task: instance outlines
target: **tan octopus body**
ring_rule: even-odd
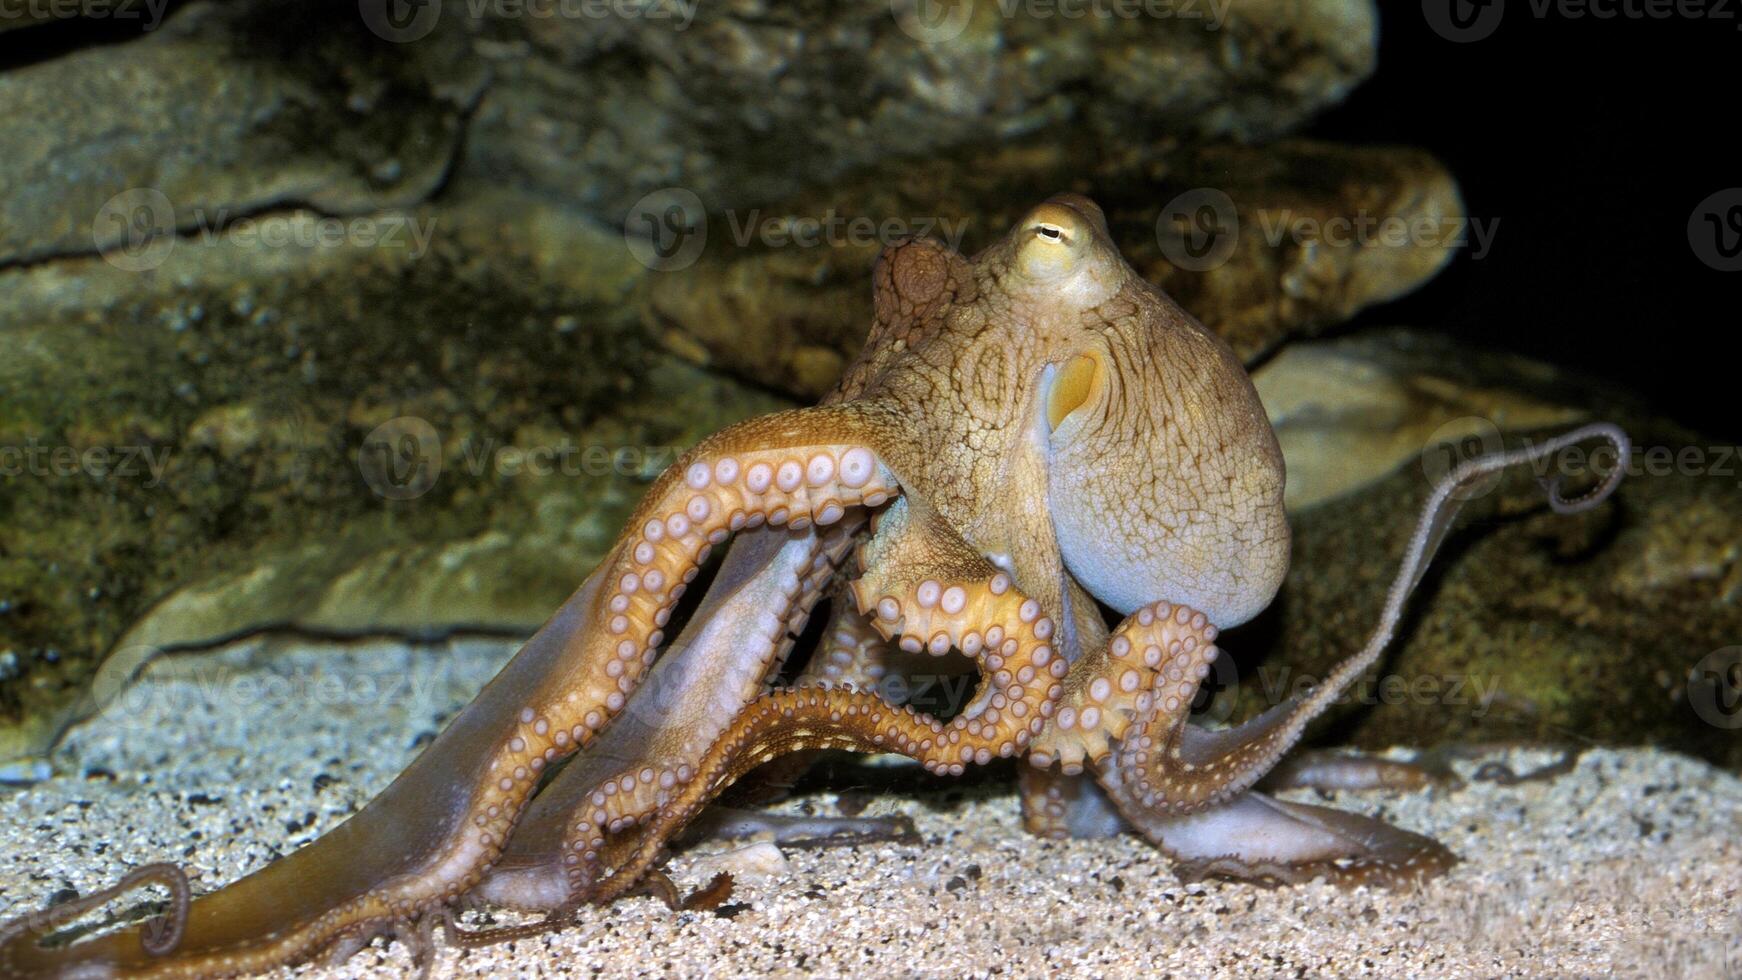
[[[971,261],[925,240],[891,246],[876,269],[876,317],[865,351],[823,405],[748,421],[708,438],[656,482],[608,557],[451,726],[369,806],[320,840],[249,877],[140,926],[59,948],[39,942],[56,922],[150,879],[185,888],[174,868],[150,865],[109,891],[0,929],[0,974],[224,976],[351,949],[386,928],[410,939],[442,920],[454,941],[475,942],[448,914],[462,900],[565,913],[643,887],[666,842],[732,781],[767,760],[821,748],[903,753],[939,774],[1022,755],[1026,825],[1045,834],[1100,834],[1133,827],[1191,870],[1241,877],[1398,881],[1433,875],[1456,860],[1434,841],[1340,811],[1272,800],[1251,788],[1295,743],[1307,723],[1379,654],[1465,483],[1508,464],[1546,457],[1578,438],[1625,439],[1610,426],[1591,426],[1538,448],[1466,463],[1435,491],[1373,640],[1315,691],[1221,732],[1187,724],[1191,704],[1216,655],[1217,632],[1263,610],[1282,583],[1289,554],[1281,453],[1252,385],[1228,348],[1123,263],[1093,202],[1067,194],[1040,205],[1001,241]],[[887,701],[872,689],[886,675],[954,649],[973,661],[981,680],[971,703],[947,722]],[[829,595],[833,620],[793,687],[772,684],[812,609]],[[697,610],[668,644],[669,617],[712,547],[732,543]],[[1580,501],[1550,500],[1560,509],[1588,506],[1613,489],[1613,479]],[[1101,605],[1127,617],[1110,632]]]

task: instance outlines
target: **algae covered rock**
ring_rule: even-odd
[[[440,184],[459,148],[467,112],[485,81],[480,65],[470,64],[443,39],[417,48],[389,44],[368,31],[359,17],[330,18],[320,4],[253,1],[241,3],[192,3],[129,42],[78,49],[60,57],[0,72],[0,105],[54,109],[0,114],[0,265],[141,244],[154,237],[175,234],[214,235],[241,216],[290,204],[308,206],[328,215],[364,214],[418,203]]]
[[[1358,648],[1373,625],[1431,481],[1463,456],[1554,434],[1571,422],[1603,417],[1621,424],[1634,440],[1628,475],[1613,499],[1587,513],[1562,517],[1547,508],[1537,478],[1560,475],[1573,492],[1612,465],[1612,454],[1570,452],[1545,472],[1515,472],[1465,505],[1463,519],[1418,590],[1388,658],[1339,711],[1323,738],[1371,746],[1510,739],[1669,746],[1733,766],[1742,763],[1736,696],[1742,685],[1742,508],[1742,465],[1733,448],[1662,420],[1629,400],[1537,363],[1465,352],[1441,343],[1396,334],[1340,344],[1339,357],[1351,361],[1364,346],[1372,366],[1397,381],[1402,392],[1455,387],[1463,405],[1495,405],[1494,417],[1467,417],[1465,427],[1435,425],[1431,406],[1423,423],[1403,428],[1430,436],[1407,455],[1391,451],[1392,431],[1363,424],[1371,411],[1351,413],[1347,439],[1284,443],[1291,469],[1313,467],[1312,454],[1349,455],[1365,432],[1376,456],[1396,459],[1388,474],[1294,513],[1294,564],[1274,609],[1227,642],[1241,679],[1240,712],[1260,709],[1325,676],[1333,662]],[[1375,400],[1351,386],[1350,400]]]
[[[1340,99],[1374,69],[1377,22],[1374,6],[1361,0],[1185,5],[1167,16],[1060,16],[1047,8],[962,2],[935,23],[890,0],[797,3],[483,4],[435,0],[403,10],[388,2],[206,1],[174,6],[138,23],[116,17],[93,45],[0,74],[0,101],[15,106],[57,106],[54,113],[18,112],[0,119],[0,262],[82,253],[142,236],[217,229],[236,216],[294,203],[341,215],[415,204],[449,179],[478,188],[509,184],[618,226],[648,192],[682,186],[719,208],[760,206],[886,160],[1025,141],[1051,128],[1074,123],[1104,148],[1127,141],[1130,132],[1163,132],[1177,139],[1254,141],[1276,138]],[[92,22],[38,25],[58,12],[35,11],[0,26],[57,31],[63,44]]]
[[[714,209],[762,206],[891,158],[914,158],[1034,141],[1050,129],[1075,121],[1103,148],[1127,143],[1133,133],[1162,133],[1196,142],[1215,139],[1249,142],[1276,138],[1337,101],[1374,69],[1377,10],[1361,0],[1180,5],[1172,16],[1063,16],[1052,6],[983,2],[935,4],[921,11],[906,0],[842,0],[783,3],[646,4],[646,16],[481,18],[478,52],[490,66],[493,80],[475,116],[458,177],[508,181],[577,204],[616,224],[644,194],[669,187],[687,188]],[[466,6],[451,1],[413,30],[438,35]]]
[[[389,542],[415,541],[428,549],[485,533],[516,498],[496,491],[502,476],[491,453],[477,467],[454,466],[410,496],[366,466],[371,436],[394,419],[420,418],[452,446],[501,447],[587,437],[608,446],[668,445],[695,437],[688,424],[643,432],[626,424],[655,355],[624,310],[636,267],[617,236],[600,236],[583,221],[523,221],[524,199],[486,197],[461,204],[374,216],[328,240],[329,218],[302,211],[235,225],[216,238],[175,240],[140,267],[112,256],[62,260],[0,272],[0,448],[0,516],[8,530],[0,552],[0,650],[13,666],[0,681],[0,718],[25,725],[24,744],[51,724],[103,654],[154,604],[188,584],[280,565],[312,545],[382,551]],[[581,507],[607,506],[609,469],[596,480],[584,473],[563,483]],[[226,620],[228,630],[295,617],[270,602],[250,622]],[[388,591],[379,578],[362,583],[357,602],[379,601]],[[498,599],[525,580],[503,576]]]

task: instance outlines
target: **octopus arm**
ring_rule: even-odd
[[[884,512],[860,556],[867,573],[852,585],[857,603],[881,632],[909,652],[940,656],[955,648],[974,661],[981,674],[982,694],[962,713],[946,722],[908,707],[894,705],[873,692],[846,687],[797,687],[769,692],[751,703],[709,750],[695,776],[653,814],[641,848],[601,885],[595,900],[605,901],[624,893],[659,859],[663,842],[690,822],[707,802],[751,769],[791,753],[824,749],[907,755],[933,773],[960,774],[966,767],[1020,754],[1053,712],[1068,664],[1052,647],[1055,625],[1035,600],[1022,594],[1008,577],[972,548],[941,518],[904,495]]]
[[[642,769],[686,775],[746,702],[760,694],[782,651],[802,625],[862,521],[846,521],[833,527],[802,530],[764,527],[743,533],[731,548],[714,582],[681,634],[654,665],[640,691],[594,745],[570,761],[533,800],[500,859],[472,895],[493,904],[526,910],[554,911],[586,897],[572,890],[563,862],[563,846],[593,794],[627,774],[638,780]]]
[[[1123,791],[1117,767],[1102,771],[1102,783],[1127,817],[1153,843],[1176,862],[1176,872],[1186,880],[1211,876],[1298,884],[1321,876],[1339,885],[1399,886],[1439,876],[1459,860],[1450,850],[1430,838],[1390,826],[1382,821],[1327,807],[1281,801],[1255,791],[1245,792],[1226,804],[1183,816],[1163,816],[1132,802]]]
[[[318,841],[234,884],[195,900],[168,932],[180,941],[168,947],[136,927],[67,946],[45,947],[38,928],[0,928],[0,978],[101,973],[194,976],[235,975],[302,960],[386,928],[399,932],[473,890],[497,859],[549,766],[596,741],[657,657],[671,611],[712,547],[739,530],[775,524],[798,530],[840,522],[853,507],[877,507],[901,489],[878,453],[866,445],[885,441],[874,408],[834,405],[764,416],[721,431],[701,443],[658,479],[605,559],[555,615],[413,763],[368,806]]]

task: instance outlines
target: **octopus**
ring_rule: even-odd
[[[673,840],[729,787],[769,762],[801,767],[823,750],[903,755],[939,776],[1014,758],[1026,831],[1055,838],[1139,832],[1182,873],[1287,884],[1322,877],[1341,884],[1402,885],[1442,874],[1458,859],[1437,841],[1361,815],[1276,798],[1259,788],[1320,714],[1379,657],[1468,488],[1509,466],[1543,463],[1580,440],[1607,439],[1626,459],[1626,435],[1599,422],[1534,445],[1465,461],[1433,487],[1371,637],[1318,685],[1241,723],[1215,729],[1191,723],[1192,704],[1218,656],[1218,632],[1251,619],[1277,595],[1291,556],[1282,453],[1249,377],[1226,345],[1125,264],[1095,203],[1064,194],[1038,205],[999,241],[970,259],[923,238],[890,244],[874,268],[874,318],[864,350],[821,404],[749,420],[704,439],[655,481],[600,565],[444,731],[376,799],[323,837],[232,884],[196,898],[177,866],[146,864],[109,888],[0,926],[0,976],[232,976],[322,957],[337,961],[384,934],[426,953],[438,926],[451,944],[474,945],[572,924],[577,910],[639,893],[680,903],[660,866]],[[893,696],[889,680],[956,663],[974,685],[959,711],[941,718]],[[66,939],[67,921],[153,882],[171,892],[167,909],[144,921]],[[1383,766],[1347,757],[1292,768],[1336,787],[1384,777]],[[544,915],[532,925],[469,929],[456,913],[480,905]],[[1592,507],[1615,489],[1620,468],[1576,498],[1545,480],[1550,506],[1564,513]],[[828,609],[821,635],[798,648],[812,612]],[[719,901],[724,881],[687,901]]]

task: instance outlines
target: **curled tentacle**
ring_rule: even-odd
[[[1462,499],[1462,492],[1474,483],[1510,467],[1545,462],[1574,444],[1599,437],[1614,446],[1618,460],[1625,459],[1628,445],[1625,434],[1611,424],[1599,423],[1581,427],[1546,442],[1464,461],[1435,486],[1424,508],[1388,594],[1378,624],[1361,650],[1338,664],[1321,685],[1234,728],[1212,732],[1187,725],[1184,714],[1170,715],[1158,697],[1147,716],[1127,734],[1118,751],[1131,795],[1146,808],[1181,814],[1225,802],[1252,788],[1298,742],[1308,723],[1330,706],[1355,679],[1372,666],[1392,638],[1408,597],[1434,555]],[[1619,484],[1620,465],[1593,491],[1563,505],[1579,511],[1597,505]]]
[[[1592,438],[1601,437],[1610,443],[1616,454],[1615,466],[1591,489],[1574,498],[1566,498],[1560,492],[1563,479],[1560,475],[1543,479],[1542,483],[1550,506],[1555,513],[1566,515],[1576,514],[1600,503],[1615,491],[1626,474],[1631,441],[1624,431],[1612,423],[1594,423],[1552,440],[1546,453],[1536,458],[1545,458],[1574,444]]]
[[[192,895],[187,875],[180,867],[170,863],[160,862],[138,867],[115,884],[99,891],[23,916],[0,928],[0,948],[9,947],[15,940],[29,936],[34,940],[46,936],[55,928],[134,890],[154,883],[165,888],[170,892],[170,906],[165,912],[145,921],[136,930],[142,952],[149,957],[163,957],[173,952],[184,936]]]
[[[1084,761],[1101,761],[1125,735],[1133,719],[1142,719],[1146,727],[1169,732],[1184,728],[1197,690],[1219,653],[1215,643],[1219,633],[1204,614],[1186,606],[1159,600],[1134,612],[1116,629],[1107,645],[1089,653],[1072,666],[1054,723],[1033,745],[1029,758],[1032,765],[1045,769],[1058,760],[1065,775],[1082,773]]]
[[[881,559],[870,564],[900,576],[861,579],[853,588],[863,608],[875,611],[874,623],[907,646],[940,655],[955,647],[974,659],[982,672],[983,690],[963,712],[946,723],[907,706],[895,706],[870,691],[813,687],[778,690],[755,700],[710,749],[691,779],[656,813],[635,854],[604,881],[595,898],[603,902],[617,896],[658,860],[662,842],[689,822],[709,800],[750,769],[791,752],[823,749],[899,753],[920,761],[930,772],[960,774],[966,766],[1018,754],[1043,727],[1061,693],[1065,663],[1048,644],[1055,627],[1036,602],[1020,594],[1005,575],[966,545],[939,521],[912,516],[904,500],[883,515],[877,538],[867,547]],[[592,841],[578,841],[582,860],[597,860]],[[606,805],[594,821],[612,818]]]

